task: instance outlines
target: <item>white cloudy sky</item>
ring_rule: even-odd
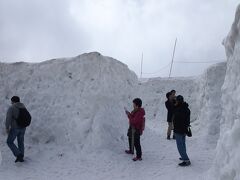
[[[0,0],[0,61],[8,62],[21,61],[26,61],[37,62],[53,58],[75,56],[86,52],[97,51],[104,55],[111,56],[125,63],[139,75],[140,71],[140,63],[142,51],[144,58],[143,69],[144,73],[155,73],[153,74],[144,74],[144,77],[155,76],[168,76],[169,67],[163,68],[170,63],[175,39],[177,36],[178,40],[175,57],[175,61],[219,61],[225,59],[224,47],[220,44],[229,31],[234,18],[235,10],[240,0]],[[173,69],[173,76],[194,75],[201,73],[210,64],[183,64],[175,63]]]

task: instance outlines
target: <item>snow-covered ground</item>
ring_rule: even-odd
[[[0,148],[2,156],[2,162],[0,166],[0,179],[10,180],[15,179],[22,180],[65,179],[83,179],[96,180],[121,179],[125,180],[132,179],[162,179],[166,180],[179,179],[204,179],[239,180],[240,164],[239,148],[240,142],[239,104],[240,80],[239,72],[240,66],[240,40],[239,30],[240,6],[236,14],[236,18],[231,31],[224,42],[228,59],[227,63],[220,63],[208,68],[202,76],[185,78],[158,78],[138,80],[136,75],[125,65],[118,61],[95,52],[78,56],[73,58],[67,58],[52,60],[37,64],[21,63],[8,64],[0,62],[0,92],[2,99],[0,105]],[[165,94],[172,89],[176,90],[177,94],[181,94],[190,105],[193,137],[187,139],[187,149],[192,163],[191,167],[183,168],[178,166],[179,158],[175,142],[166,140],[167,122],[166,124]],[[5,114],[10,103],[10,98],[14,95],[19,95],[33,116],[33,121],[26,133],[26,162],[14,164],[14,158],[6,145],[6,135],[4,127]],[[123,109],[125,105],[130,110],[132,105],[131,100],[136,97],[141,97],[146,111],[146,129],[142,137],[143,161],[139,162],[133,162],[130,156],[123,153],[127,146],[126,132],[128,127],[128,122]]]

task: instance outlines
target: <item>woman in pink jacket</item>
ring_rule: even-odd
[[[145,111],[142,107],[142,100],[138,98],[137,98],[133,100],[133,106],[134,110],[130,113],[130,112],[126,110],[126,113],[128,117],[129,121],[129,126],[130,124],[128,131],[129,148],[129,150],[124,151],[128,154],[134,154],[134,146],[136,150],[136,157],[132,159],[134,160],[132,161],[137,161],[137,160],[141,161],[142,159],[142,153],[140,141],[140,137],[142,134],[144,129],[145,123]]]

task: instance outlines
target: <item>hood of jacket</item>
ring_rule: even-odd
[[[14,103],[13,106],[13,107],[20,108],[25,108],[25,105],[23,103],[19,102],[18,103]]]
[[[182,105],[182,107],[187,108],[189,107],[188,103],[184,102]]]

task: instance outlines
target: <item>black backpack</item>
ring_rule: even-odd
[[[16,120],[18,126],[22,128],[24,128],[30,125],[31,121],[31,116],[27,109],[25,108],[18,108],[19,112],[19,114]]]

